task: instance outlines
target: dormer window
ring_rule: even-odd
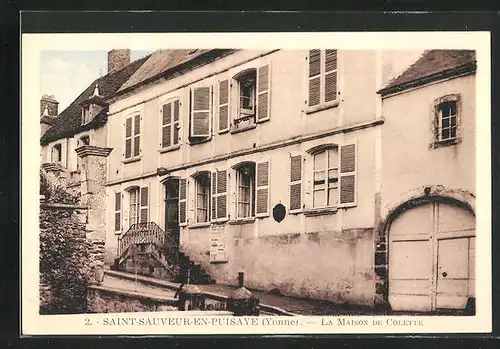
[[[92,113],[89,105],[86,106],[82,107],[82,125],[85,125],[89,123],[92,119]]]
[[[235,79],[237,84],[238,106],[234,121],[234,128],[237,129],[244,128],[255,124],[256,100],[256,69],[248,69],[236,76]]]
[[[62,162],[62,146],[61,144],[57,144],[52,147],[51,162],[57,164],[61,164]]]

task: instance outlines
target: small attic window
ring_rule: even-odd
[[[82,107],[82,125],[85,125],[89,123],[92,119],[92,112],[89,105],[86,106]]]

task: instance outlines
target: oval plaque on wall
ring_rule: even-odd
[[[273,217],[275,221],[279,223],[280,222],[285,218],[286,213],[286,209],[284,205],[280,203],[278,204],[276,204],[273,209]]]

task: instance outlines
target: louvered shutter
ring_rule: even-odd
[[[140,152],[140,123],[141,119],[140,115],[136,115],[134,118],[134,127],[133,156],[139,156]]]
[[[196,87],[192,89],[191,104],[191,137],[196,137],[201,138],[210,136],[210,126],[211,104],[211,87]]]
[[[270,95],[271,73],[271,65],[269,64],[258,68],[257,73],[257,88],[256,109],[257,113],[256,117],[256,121],[259,122],[265,121],[270,119]]]
[[[216,204],[216,219],[225,219],[227,216],[227,170],[216,171],[217,176],[216,185],[216,197],[217,195]]]
[[[308,100],[308,106],[315,106],[320,104],[321,95],[320,90],[321,92],[321,50],[317,49],[309,50],[309,77]]]
[[[162,118],[162,148],[166,148],[171,146],[172,145],[171,141],[172,137],[172,103],[168,103],[163,106],[162,113],[163,113]]]
[[[132,155],[132,118],[128,118],[127,120],[126,118],[125,135],[125,158],[130,158]]]
[[[261,162],[256,164],[256,216],[269,216],[269,200],[270,164],[269,160],[265,162]]]
[[[216,210],[217,204],[216,200],[217,200],[216,196],[217,192],[216,193],[217,176],[217,172],[212,172],[211,177],[211,221],[215,221],[217,219]]]
[[[340,185],[339,206],[348,206],[356,204],[356,176],[357,148],[356,143],[348,143],[340,146]]]
[[[149,216],[149,188],[147,187],[142,187],[140,191],[140,221],[141,223],[146,222],[148,222]]]
[[[179,179],[179,225],[184,224],[184,226],[187,222],[187,182],[186,178]]]
[[[226,79],[219,82],[219,103],[218,107],[219,111],[218,131],[221,132],[227,131],[229,128],[229,119],[230,97],[230,87],[229,80]]]
[[[121,231],[121,193],[119,192],[115,192],[115,216],[114,227],[114,231],[117,232]]]
[[[333,101],[337,99],[337,50],[325,50],[325,65],[324,69],[325,75],[325,94],[324,98],[325,102],[329,102]]]
[[[179,144],[179,140],[180,120],[180,101],[176,99],[173,103],[173,139],[172,143],[175,145]]]
[[[290,161],[290,211],[296,211],[301,209],[302,201],[301,195],[302,195],[302,155],[297,155],[295,156],[291,156]]]

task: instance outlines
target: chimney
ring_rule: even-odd
[[[130,64],[131,60],[130,55],[130,49],[114,49],[108,52],[108,74],[119,70]]]
[[[54,95],[50,95],[44,94],[41,99],[40,102],[40,117],[44,116],[57,117],[58,113],[58,103]]]

